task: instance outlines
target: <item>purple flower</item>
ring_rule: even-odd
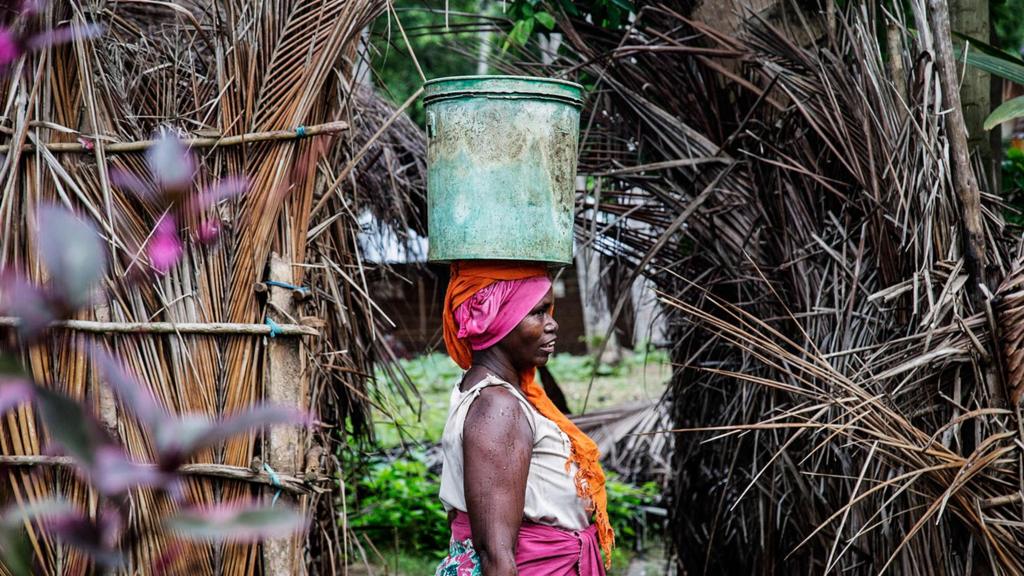
[[[6,66],[21,56],[23,52],[22,46],[16,37],[12,34],[10,30],[6,28],[0,28],[0,67]]]
[[[0,413],[2,413],[32,399],[33,397],[33,389],[30,383],[26,379],[4,375],[0,375]]]
[[[175,219],[168,213],[159,222],[149,242],[147,250],[150,260],[151,266],[161,274],[167,273],[173,265],[177,263],[183,252],[183,246],[179,237]]]
[[[306,517],[300,510],[286,506],[270,507],[253,502],[236,501],[187,509],[168,519],[167,525],[186,539],[193,540],[228,542],[253,542],[270,538],[277,538],[303,532],[307,525]]]
[[[0,314],[16,317],[20,320],[19,331],[23,338],[30,341],[43,334],[52,321],[57,320],[57,313],[48,293],[13,271],[0,272]]]
[[[26,53],[38,51],[51,46],[63,44],[79,39],[87,39],[99,36],[103,30],[101,26],[93,24],[82,26],[68,26],[46,30],[37,34],[29,35],[17,35],[11,29],[17,26],[17,21],[9,26],[0,26],[0,69],[5,68]],[[25,2],[22,7],[21,17],[30,15],[38,11],[38,2]]]

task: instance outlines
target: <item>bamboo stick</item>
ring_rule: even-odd
[[[183,475],[221,478],[267,485],[292,494],[303,495],[327,490],[315,486],[316,483],[328,480],[326,476],[315,476],[310,482],[293,475],[277,473],[273,476],[265,472],[255,472],[249,468],[228,465],[207,463],[196,463],[182,465],[177,471]],[[24,467],[45,466],[68,467],[76,465],[72,458],[64,456],[30,455],[0,455],[0,467]],[[140,466],[155,467],[151,464],[140,464]]]
[[[181,140],[188,148],[208,148],[240,145],[250,143],[274,141],[286,141],[325,134],[331,134],[347,130],[349,126],[344,120],[311,126],[301,126],[293,130],[274,130],[222,137],[196,137]],[[103,145],[103,150],[108,153],[126,153],[146,151],[158,141],[149,139],[129,142],[117,142]],[[95,147],[95,141],[86,138],[84,142],[57,142],[45,144],[48,151],[60,153],[86,152],[91,154]],[[35,151],[35,145],[27,144],[21,147],[22,153]],[[11,145],[0,145],[0,154],[6,154],[11,150]]]
[[[171,333],[184,334],[229,335],[269,335],[273,332],[275,336],[319,336],[320,332],[310,326],[291,324],[282,324],[271,326],[267,324],[227,323],[183,323],[161,322],[108,322],[77,320],[65,320],[52,323],[49,327],[82,332],[103,333],[148,334],[167,334]],[[20,320],[13,317],[0,317],[0,327],[18,327]]]

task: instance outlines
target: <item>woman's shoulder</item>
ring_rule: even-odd
[[[487,371],[474,372],[471,367],[457,388],[458,392],[453,397],[453,411],[461,413],[464,420],[481,419],[496,423],[507,419],[524,420],[534,435],[537,429],[532,410],[527,400],[513,385]]]
[[[477,443],[490,444],[506,442],[513,436],[519,436],[531,443],[535,432],[535,425],[519,398],[510,390],[502,386],[488,386],[480,392],[467,411],[465,421],[466,430],[477,431],[471,436]]]
[[[519,411],[521,402],[518,396],[511,390],[503,386],[488,386],[482,389],[470,408],[470,414],[482,414],[490,418],[497,417],[502,418],[514,415]]]
[[[463,393],[468,393],[478,388],[493,387],[512,387],[512,384],[496,376],[488,370],[481,367],[471,366],[465,373],[457,387]]]

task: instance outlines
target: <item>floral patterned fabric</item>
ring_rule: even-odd
[[[460,541],[451,538],[448,556],[441,561],[435,572],[435,576],[482,576],[482,569],[478,555],[473,547],[471,538]]]
[[[598,540],[596,526],[592,525],[582,531],[573,531],[524,521],[519,528],[515,553],[515,563],[519,576],[606,576]],[[435,572],[435,576],[483,576],[481,561],[473,546],[469,516],[464,512],[458,510],[451,524],[452,535],[448,556],[440,563]]]

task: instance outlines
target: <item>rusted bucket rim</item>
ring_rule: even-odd
[[[471,75],[440,78],[429,80],[424,84],[424,104],[443,100],[467,97],[502,98],[507,99],[548,99],[570,104],[579,108],[583,106],[583,86],[574,82],[551,78],[524,76],[496,75]]]

